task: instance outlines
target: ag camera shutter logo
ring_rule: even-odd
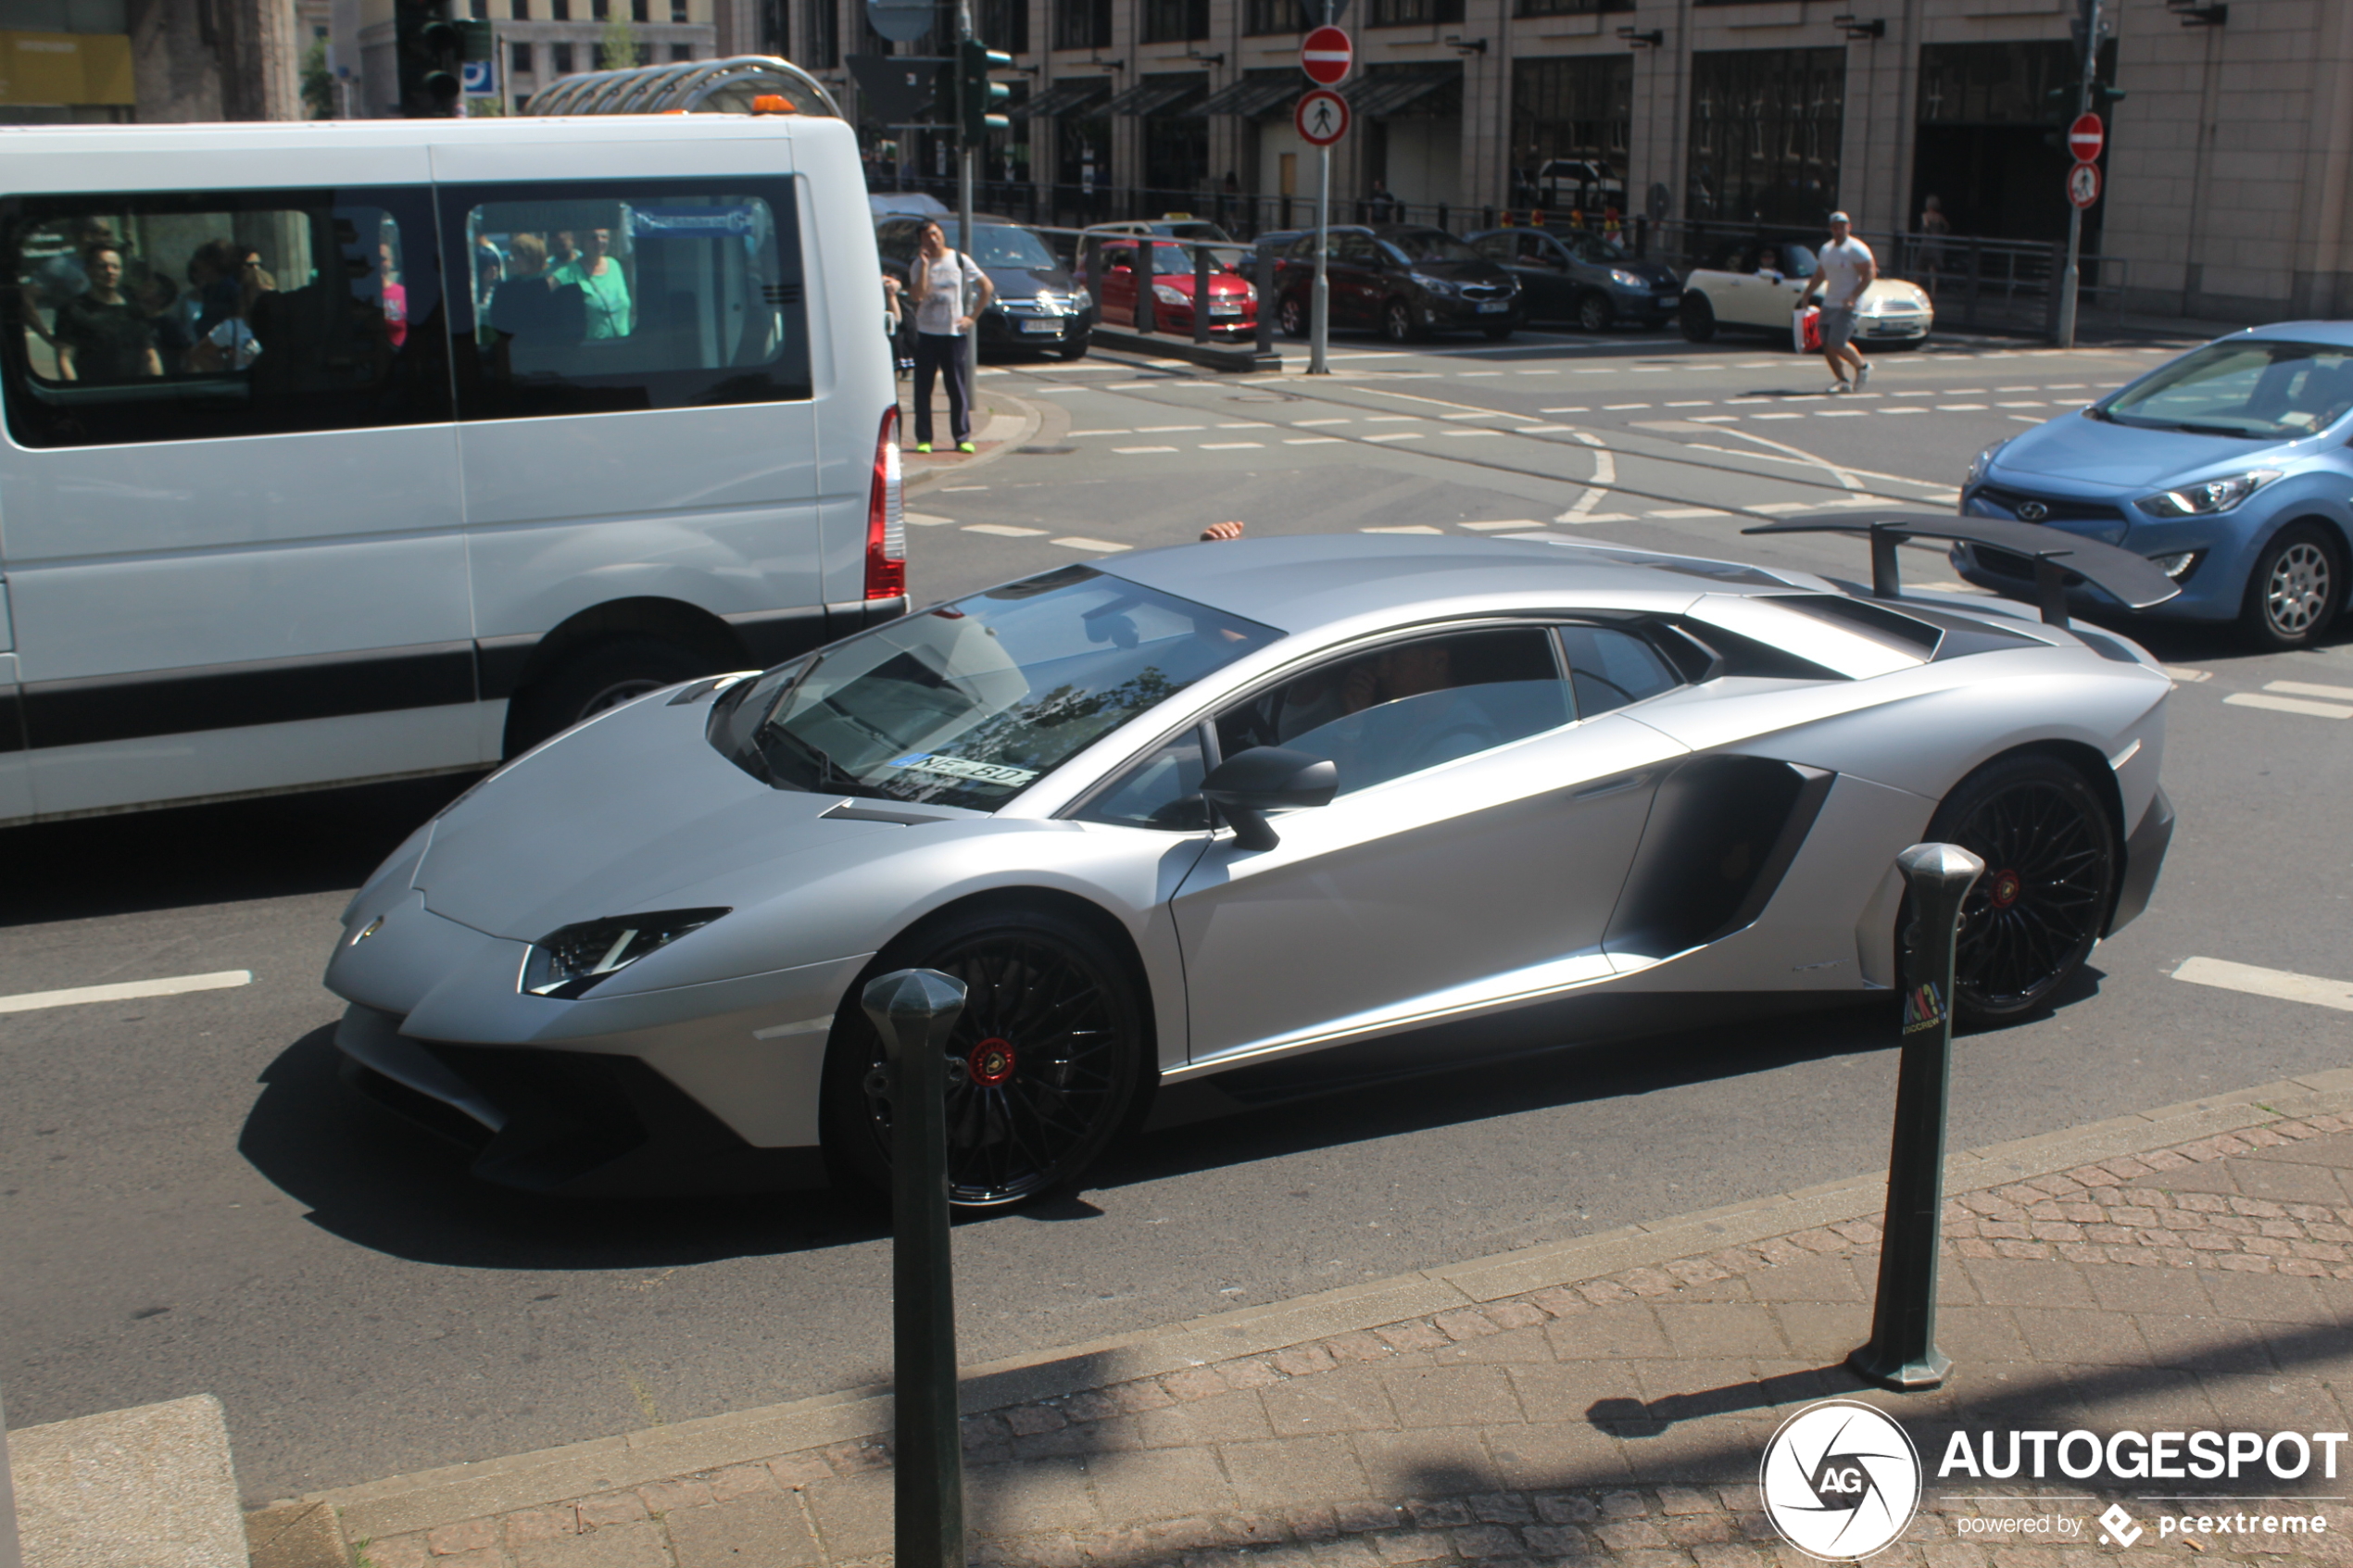
[[[1785,1422],[1766,1446],[1759,1486],[1768,1517],[1785,1538],[1807,1555],[1826,1561],[1855,1561],[1872,1556],[1897,1539],[1913,1518],[1921,1497],[1922,1464],[1907,1433],[1889,1416],[1861,1401],[1836,1399],[1813,1403]]]

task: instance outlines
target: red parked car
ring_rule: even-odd
[[[1154,331],[1188,337],[1194,332],[1195,250],[1179,245],[1123,240],[1103,245],[1099,319],[1108,327],[1125,326],[1136,320],[1137,295],[1136,246],[1140,243],[1148,245],[1151,257]],[[1232,252],[1213,251],[1210,275],[1210,332],[1213,339],[1255,335],[1257,299],[1255,287],[1237,270],[1244,251],[1238,245]]]

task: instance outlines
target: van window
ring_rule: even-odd
[[[446,268],[473,284],[452,307],[459,417],[475,420],[808,399],[812,389],[799,234],[790,182],[749,180],[719,187],[708,182],[621,182],[445,188],[441,194]]]
[[[0,357],[9,431],[20,445],[46,447],[127,444],[429,422],[451,418],[439,274],[427,197],[421,189],[116,194],[11,198],[0,204]]]

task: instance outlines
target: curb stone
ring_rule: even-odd
[[[1806,1258],[1874,1251],[1885,1178],[1873,1175],[1084,1344],[967,1368],[963,1386],[967,1449],[975,1464],[1013,1458],[1016,1440],[1314,1375],[1353,1363],[1459,1344],[1622,1301],[1657,1296]],[[2158,1173],[2353,1129],[2353,1071],[2339,1070],[2262,1085],[1953,1156],[1947,1170],[1947,1248],[1966,1257],[2067,1258],[2186,1269],[2228,1253],[2224,1268],[2352,1279],[2353,1213],[2235,1212],[2198,1193],[2158,1206]],[[761,1472],[769,1488],[871,1472],[887,1464],[888,1392],[873,1386],[328,1491],[264,1511],[326,1504],[350,1537],[408,1537],[571,1499],[636,1499],[674,1479]]]

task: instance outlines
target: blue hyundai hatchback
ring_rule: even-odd
[[[2148,614],[2168,619],[2236,622],[2249,640],[2268,650],[2304,647],[2320,639],[2346,605],[2353,522],[2353,322],[2304,320],[2249,330],[2207,344],[2090,405],[1986,448],[1971,461],[1961,495],[1961,512],[2044,524],[2125,547],[2152,558],[2183,591]],[[1953,564],[1968,581],[2017,596],[2033,598],[2032,563],[1995,550],[1959,545]],[[2083,609],[2117,607],[2085,584],[2070,596]]]

